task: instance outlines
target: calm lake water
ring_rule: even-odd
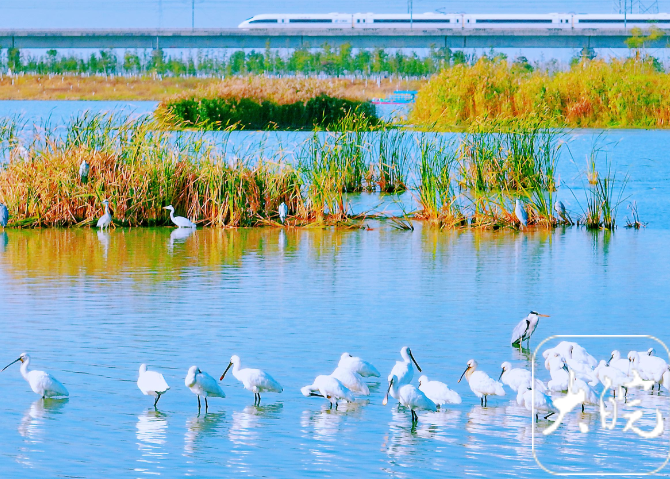
[[[376,222],[367,230],[200,229],[186,238],[169,228],[113,230],[106,234],[87,229],[9,230],[0,234],[1,367],[25,351],[32,354],[32,368],[51,371],[70,391],[69,401],[39,401],[14,365],[0,374],[0,469],[4,477],[222,477],[391,477],[550,477],[536,464],[531,450],[532,424],[530,413],[516,405],[514,394],[492,399],[483,409],[465,381],[456,383],[470,358],[478,360],[481,369],[497,379],[502,361],[511,361],[515,367],[530,367],[529,354],[508,346],[512,327],[532,308],[552,316],[541,320],[533,344],[553,334],[647,334],[670,340],[668,285],[670,280],[669,165],[665,158],[670,132],[616,131],[609,136],[621,141],[609,155],[630,177],[628,192],[637,202],[647,229],[592,233],[576,228],[526,232],[444,231],[418,225],[414,232],[397,231]],[[597,406],[571,413],[555,434],[535,440],[542,463],[560,471],[649,470],[661,465],[668,452],[668,392],[660,394],[632,393],[646,411],[640,427],[651,430],[654,408],[661,410],[666,430],[661,438],[646,440],[623,430],[623,418],[614,432],[602,430]],[[329,411],[324,399],[303,397],[299,391],[317,375],[331,373],[344,350],[370,361],[386,376],[406,344],[430,379],[445,381],[463,397],[463,403],[436,413],[419,413],[419,423],[412,428],[409,411],[382,403],[386,379],[376,383],[369,398]],[[222,385],[228,397],[210,400],[209,414],[198,414],[196,397],[183,385],[187,369],[194,364],[218,378],[234,353],[248,366],[266,369],[285,387],[281,395],[264,395],[261,407],[253,407],[253,395],[228,375]],[[643,351],[654,346],[659,357],[668,353],[650,339],[611,338],[579,340],[598,359],[608,359],[612,349]],[[135,383],[140,362],[162,372],[171,388],[154,411],[152,398],[142,395]],[[576,165],[565,160],[561,177],[577,191],[581,180],[575,178],[596,133],[575,131],[570,146]],[[548,381],[549,375],[538,360],[537,376]],[[573,209],[577,207],[570,192],[560,192]],[[588,424],[589,433],[581,434],[578,423]],[[539,432],[552,423],[540,419]],[[358,204],[377,199],[363,196]]]

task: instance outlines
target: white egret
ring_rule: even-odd
[[[3,368],[3,371],[13,364],[20,361],[22,363],[20,370],[23,377],[29,384],[33,392],[44,398],[48,398],[69,396],[69,393],[65,386],[49,373],[36,370],[28,371],[28,367],[30,363],[30,356],[24,352],[14,361]]]
[[[284,223],[288,213],[288,209],[287,205],[283,202],[279,205],[278,212],[281,223]]]
[[[108,200],[103,200],[102,203],[105,208],[105,212],[103,216],[98,220],[96,227],[102,229],[109,228],[112,222],[112,217],[109,208],[109,204]]]
[[[88,180],[89,173],[90,169],[90,166],[86,160],[83,160],[79,168],[79,173],[80,181],[85,184]]]
[[[338,366],[331,374],[331,376],[337,379],[353,393],[368,396],[370,393],[369,389],[362,376],[355,372],[343,367]]]
[[[232,367],[233,376],[238,380],[243,383],[244,388],[254,393],[254,404],[260,405],[261,399],[261,393],[267,392],[282,393],[283,387],[267,373],[259,369],[241,368],[241,361],[238,355],[233,355],[228,366],[219,379],[223,380],[228,370]]]
[[[318,375],[315,379],[312,385],[301,388],[301,393],[307,397],[313,396],[326,398],[330,403],[331,409],[334,403],[335,409],[337,410],[339,400],[345,400],[352,403],[354,399],[352,392],[337,379],[329,375]]]
[[[407,384],[400,386],[397,385],[397,378],[394,374],[389,381],[389,385],[386,396],[383,401],[383,405],[388,404],[388,395],[390,394],[397,399],[400,404],[410,409],[413,423],[417,421],[418,417],[415,410],[420,410],[437,411],[436,404],[426,396],[426,394],[411,384]]]
[[[154,402],[154,408],[156,407],[161,395],[170,389],[163,376],[163,375],[155,371],[148,371],[146,364],[141,364],[139,370],[139,376],[137,382],[138,387],[144,395],[148,395],[156,398]]]
[[[430,400],[434,402],[436,406],[440,407],[445,404],[460,404],[462,401],[460,395],[456,392],[448,388],[447,384],[439,381],[429,381],[426,375],[422,375],[419,379],[419,390],[423,392]]]
[[[478,363],[473,359],[468,361],[466,369],[458,380],[459,384],[462,379],[465,376],[473,393],[480,399],[480,403],[483,407],[487,405],[487,397],[490,395],[501,396],[505,396],[505,392],[502,383],[496,381],[490,377],[483,371],[477,371]]]
[[[654,385],[658,384],[659,390],[660,390],[663,375],[668,368],[667,362],[660,358],[655,356],[641,355],[636,351],[632,351],[627,355],[632,369],[637,370],[642,379],[654,381]]]
[[[363,377],[380,377],[379,371],[370,363],[361,359],[360,357],[354,357],[346,352],[341,355],[341,357],[337,367],[344,367],[358,374]]]
[[[162,208],[170,211],[170,219],[177,227],[182,228],[196,228],[197,226],[187,218],[180,216],[174,216],[174,209],[172,205]]]
[[[9,214],[8,209],[3,203],[0,203],[0,224],[3,228],[3,231],[6,226],[7,226],[9,218]]]
[[[524,341],[530,342],[530,338],[535,331],[539,322],[539,317],[549,317],[548,315],[542,314],[532,310],[528,315],[517,324],[513,330],[511,341],[511,345],[519,344],[520,349],[523,342]]]
[[[522,368],[512,368],[511,363],[506,361],[501,364],[502,371],[499,377],[499,381],[506,385],[515,392],[518,393],[520,388],[526,388],[531,384],[532,374],[530,371]],[[536,378],[535,381],[535,388],[540,392],[546,392],[546,387],[543,382]]]
[[[388,377],[388,381],[390,382],[392,377],[396,375],[396,386],[399,387],[405,384],[409,384],[413,378],[414,370],[412,362],[420,373],[422,371],[415,359],[409,347],[403,347],[400,352],[403,361],[397,361]]]
[[[207,413],[208,406],[207,397],[216,397],[225,398],[225,393],[214,378],[205,372],[201,371],[197,366],[191,366],[189,369],[185,379],[185,384],[192,392],[198,396],[198,409],[200,410],[201,407],[200,396],[204,396]]]
[[[515,214],[522,227],[527,227],[528,221],[528,215],[525,209],[519,199],[516,199],[515,208]]]

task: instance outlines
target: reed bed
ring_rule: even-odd
[[[361,227],[368,216],[391,221],[396,228],[411,229],[413,220],[421,220],[445,228],[520,228],[514,205],[519,199],[528,215],[528,227],[552,228],[560,222],[553,210],[557,188],[556,167],[562,145],[560,132],[532,122],[524,126],[490,122],[481,124],[462,135],[450,137],[383,128],[374,132],[350,124],[349,131],[315,131],[295,149],[270,148],[261,140],[235,149],[228,133],[218,134],[216,142],[201,132],[173,132],[151,117],[133,118],[103,114],[78,116],[61,129],[39,124],[27,138],[20,120],[0,119],[0,139],[6,161],[0,168],[0,201],[10,208],[10,227],[73,226],[93,225],[102,212],[101,202],[108,198],[116,226],[170,225],[170,219],[163,208],[171,203],[178,213],[203,226],[228,227],[281,226],[277,212],[282,201],[289,209],[286,227],[323,226]],[[621,181],[608,163],[597,172],[594,159],[593,170],[585,173],[586,206],[578,224],[591,228],[615,228],[618,205],[623,201],[627,178]],[[347,195],[373,190],[381,195],[410,191],[419,206],[418,211],[404,212],[401,216],[353,214]],[[77,171],[83,160],[91,166],[88,181],[81,180]]]
[[[670,99],[662,93],[670,88],[670,74],[658,70],[651,58],[637,57],[624,60],[584,60],[566,71],[552,73],[540,70],[529,72],[509,66],[506,61],[497,61],[483,58],[473,65],[457,65],[434,76],[418,95],[415,108],[411,111],[410,120],[416,124],[427,125],[444,130],[467,127],[485,119],[529,121],[538,118],[551,127],[626,128],[670,128]]]

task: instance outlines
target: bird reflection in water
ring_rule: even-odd
[[[187,455],[194,454],[200,448],[203,438],[215,434],[218,429],[220,429],[226,417],[226,412],[219,412],[217,413],[198,414],[186,420],[186,431],[184,439],[184,450]]]
[[[3,232],[0,233],[0,253],[1,253],[5,252],[9,241],[7,233],[3,231]]]
[[[277,417],[283,410],[283,403],[275,403],[263,406],[247,406],[241,411],[237,411],[233,412],[233,423],[229,432],[229,439],[235,444],[249,446],[257,445],[258,434],[257,430],[262,424],[262,419]]]
[[[348,402],[344,401],[340,402],[337,409],[331,408],[325,405],[319,411],[305,410],[302,415],[301,420],[301,425],[305,433],[313,427],[315,439],[329,440],[334,438],[338,432],[343,418],[347,416],[360,417],[365,406],[369,404],[369,400],[360,400],[362,401]]]
[[[159,474],[162,469],[160,462],[162,459],[166,458],[168,454],[165,450],[167,431],[168,426],[167,415],[154,409],[150,409],[138,416],[138,421],[136,426],[137,430],[136,434],[138,442],[137,445],[142,457],[137,461],[141,464],[134,468],[136,472],[151,474]]]
[[[68,402],[69,398],[55,399],[43,399],[41,398],[31,404],[29,408],[24,414],[18,428],[19,433],[28,443],[33,444],[42,443],[44,440],[46,421],[54,419]],[[34,451],[29,447],[22,447],[17,457],[18,462],[27,466],[32,467],[32,461],[28,454]]]
[[[108,232],[106,232],[102,229],[98,229],[97,232],[97,237],[103,249],[103,259],[107,259],[108,252],[110,241],[110,236]]]
[[[168,251],[172,252],[175,245],[181,244],[185,243],[188,238],[196,233],[197,230],[194,228],[176,228],[171,232],[168,247]]]

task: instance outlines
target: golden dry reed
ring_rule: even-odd
[[[460,65],[446,69],[434,77],[420,92],[409,120],[416,124],[430,126],[440,130],[464,127],[486,120],[523,120],[542,119],[547,126],[560,127],[619,128],[670,128],[670,97],[666,93],[670,88],[670,75],[657,69],[654,61],[637,58],[623,60],[584,60],[567,71],[550,74],[545,71],[526,72],[509,66],[506,61],[479,60],[474,66]]]

